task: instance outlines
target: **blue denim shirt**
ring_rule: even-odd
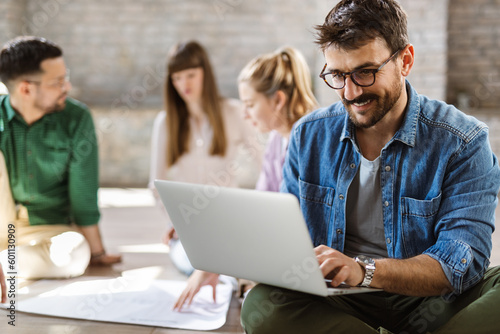
[[[492,245],[491,236],[494,229],[494,215],[500,183],[500,171],[497,160],[490,148],[487,126],[474,118],[466,115],[450,105],[420,95],[406,82],[409,99],[402,126],[381,151],[381,164],[380,173],[384,230],[388,255],[392,258],[404,259],[425,253],[439,262],[457,295],[479,282],[488,266]],[[306,116],[296,123],[291,133],[288,153],[285,161],[281,191],[292,193],[298,198],[312,239],[315,246],[323,244],[340,251],[344,250],[346,223],[346,202],[348,189],[360,165],[360,153],[356,145],[354,125],[350,121],[342,103],[338,102],[326,108],[320,109]]]

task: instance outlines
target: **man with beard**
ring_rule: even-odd
[[[304,117],[293,127],[284,168],[281,191],[292,193],[298,198],[314,244],[317,258],[324,276],[332,280],[332,285],[371,286],[385,291],[339,296],[321,297],[260,285],[252,289],[244,303],[241,316],[246,333],[430,333],[495,333],[500,327],[497,306],[500,299],[500,268],[488,268],[497,196],[500,185],[500,171],[497,159],[490,149],[487,126],[447,104],[418,94],[406,79],[413,67],[414,49],[408,39],[406,14],[396,0],[341,0],[327,16],[323,25],[318,26],[317,42],[321,47],[327,61],[320,76],[338,94],[342,101]]]
[[[108,265],[121,261],[121,256],[106,254],[97,224],[100,217],[97,202],[98,178],[98,151],[94,126],[88,107],[67,96],[70,89],[69,76],[60,47],[45,39],[34,37],[19,37],[8,42],[0,52],[0,78],[9,90],[9,94],[0,98],[0,249],[4,249],[1,258],[5,270],[13,271],[12,263],[16,264],[18,275],[27,278],[66,278],[83,274],[89,264]]]

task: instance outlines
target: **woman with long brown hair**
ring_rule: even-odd
[[[165,111],[160,112],[156,118],[153,126],[150,180],[150,188],[154,191],[153,180],[162,179],[229,187],[254,187],[260,167],[261,153],[256,134],[250,125],[242,117],[242,105],[239,100],[223,98],[219,95],[214,74],[206,51],[198,42],[191,41],[176,44],[169,53],[167,63],[167,74],[165,84]],[[172,228],[169,229],[164,241],[170,245],[170,254],[175,265],[183,272],[189,275],[193,270]]]

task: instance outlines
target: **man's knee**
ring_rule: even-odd
[[[484,279],[491,279],[495,280],[495,283],[498,283],[500,280],[500,266],[496,266],[488,268],[485,274]]]
[[[282,304],[285,302],[286,298],[282,289],[271,286],[259,284],[252,289],[247,296],[243,304],[241,312],[241,321],[246,333],[276,333],[276,329],[283,320],[279,312]]]
[[[45,233],[51,231],[43,230],[37,235],[33,235],[33,242],[19,247],[18,252],[19,275],[25,278],[31,279],[40,278],[66,278],[79,276],[83,274],[89,263],[90,259],[90,248],[84,236],[79,233],[72,231],[66,231],[51,237]]]

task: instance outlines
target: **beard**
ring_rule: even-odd
[[[52,109],[52,112],[58,112],[64,110],[64,109],[66,106],[66,98],[64,98],[62,102],[55,103]]]
[[[40,110],[42,110],[44,114],[48,114],[62,111],[66,106],[66,100],[67,94],[62,94],[55,102],[48,104],[43,104],[38,101],[35,101],[35,107],[36,107]]]
[[[396,81],[392,86],[391,91],[395,94],[387,94],[386,96],[382,96],[372,93],[363,94],[356,98],[357,99],[350,100],[343,98],[342,101],[348,113],[351,122],[358,128],[369,128],[373,126],[383,119],[388,112],[391,111],[394,106],[401,96],[403,83],[400,81]],[[365,111],[371,114],[368,120],[364,122],[359,121],[356,117],[357,114],[352,110],[351,105],[355,103],[364,103],[372,99],[373,104],[372,109]]]

